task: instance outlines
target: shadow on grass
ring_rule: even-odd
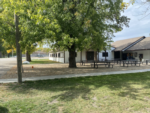
[[[48,80],[29,82],[25,82],[21,85],[16,84],[12,83],[8,84],[9,87],[8,90],[15,91],[13,92],[24,94],[29,93],[33,93],[32,90],[34,89],[38,90],[49,91],[49,93],[62,92],[52,97],[54,98],[58,98],[64,101],[71,101],[76,98],[81,97],[86,100],[88,100],[89,99],[88,94],[91,93],[92,95],[92,90],[99,90],[99,92],[101,92],[101,88],[103,87],[110,89],[109,91],[113,93],[110,93],[116,95],[123,97],[127,97],[131,99],[137,100],[147,101],[138,97],[140,97],[140,95],[144,95],[145,96],[150,95],[150,93],[145,93],[140,91],[150,89],[150,72],[145,72],[145,73],[125,74],[115,75],[109,76],[111,75],[103,76],[88,77],[70,78],[62,79]]]
[[[9,110],[7,108],[0,106],[0,113],[9,113]]]

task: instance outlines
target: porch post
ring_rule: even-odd
[[[98,62],[99,60],[99,50],[97,51],[98,55]]]
[[[65,62],[65,50],[64,52],[64,64]]]
[[[80,61],[82,61],[82,50],[80,53]]]
[[[86,52],[86,62],[87,60],[87,50]]]
[[[94,60],[97,61],[97,51],[94,51]]]

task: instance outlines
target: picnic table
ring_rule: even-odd
[[[80,63],[80,65],[84,65],[85,67],[85,63],[94,63],[96,61],[92,60],[82,60]]]
[[[105,67],[108,66],[108,67],[112,66],[113,69],[113,65],[109,64],[112,62],[110,61],[101,61],[87,60],[82,60],[80,63],[80,65],[84,65],[85,67],[85,63],[91,63],[91,67],[92,67],[96,68],[94,67],[98,68],[98,66],[103,65],[105,65]]]
[[[123,60],[119,59],[113,59],[115,60],[111,60],[114,64],[117,63],[117,64]]]
[[[145,61],[141,61],[142,64],[145,62],[147,66],[150,60],[149,59],[145,59]]]
[[[149,62],[149,61],[147,58],[146,63],[147,66]]]
[[[120,61],[120,67],[122,62],[124,68],[126,63],[127,67],[129,66],[130,63],[132,67],[132,63],[133,64],[136,66],[138,63],[140,67],[141,62],[140,62],[136,60],[124,60]]]
[[[105,65],[105,68],[107,65],[109,69],[111,65],[113,69],[113,64],[111,64],[111,61],[97,61],[93,64],[91,64],[91,67],[95,66],[94,67],[94,68],[98,68],[98,66],[103,65]]]

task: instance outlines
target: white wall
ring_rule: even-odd
[[[65,63],[68,63],[69,61],[69,52],[67,51],[65,51]]]
[[[115,48],[111,48],[111,50],[107,50],[106,52],[108,52],[108,57],[106,57],[107,60],[111,60],[114,59],[114,52],[111,51]],[[63,58],[61,57],[62,58],[58,57],[52,57],[49,56],[49,60],[51,60],[64,63],[64,55]],[[69,61],[69,52],[67,51],[65,51],[65,64],[66,63],[70,62]],[[80,62],[81,61],[80,57],[81,59],[81,52],[77,52],[76,62]],[[105,60],[105,57],[102,56],[102,52],[103,52],[105,51],[101,51],[100,53],[99,51],[99,60],[103,60],[101,59]],[[86,60],[86,51],[82,51],[82,60]],[[61,52],[57,52],[57,56],[58,56],[58,53],[64,53],[63,51]]]
[[[50,60],[64,63],[64,55],[62,59],[62,57],[58,57],[58,53],[64,53],[64,52],[57,52],[57,57],[51,57],[50,54],[54,54],[53,53],[49,53],[49,61]],[[67,51],[65,51],[65,62],[66,63],[70,62],[69,61],[69,52]],[[81,52],[77,52],[76,62],[80,62],[81,60]],[[82,60],[86,60],[86,51],[82,51]],[[56,54],[56,53],[55,52],[55,54]]]
[[[141,60],[139,58],[139,54],[143,54],[143,59],[150,59],[150,50],[141,50],[139,51],[126,51],[123,53],[132,53],[133,54],[133,58],[134,58],[138,60]],[[137,56],[135,58],[135,53],[137,53]],[[113,51],[112,53],[114,53]],[[121,58],[122,58],[122,57],[121,56]]]
[[[68,63],[69,61],[69,52],[67,51],[65,51],[65,63]],[[81,51],[77,52],[76,62],[80,62],[81,60],[81,52],[79,52]],[[86,60],[86,52],[84,51],[82,51],[82,60]]]
[[[86,51],[82,51],[82,60],[86,60]]]
[[[77,52],[76,62],[80,62],[81,56],[81,52]]]
[[[114,52],[111,51],[115,48],[111,48],[110,50],[106,50],[107,53],[108,51],[108,57],[106,57],[107,60],[113,60],[114,58]],[[106,51],[102,51],[100,52],[99,53],[99,60],[106,60],[104,59],[106,58],[102,56],[102,53]]]
[[[51,53],[49,53],[49,60],[60,62],[64,63],[64,58],[61,57],[50,57],[50,54],[53,54]],[[58,56],[59,51],[58,53],[57,51],[57,56]],[[56,54],[56,53],[55,52],[55,54]]]
[[[139,51],[133,51],[133,55],[135,59],[139,60],[139,54],[143,54],[143,59],[150,59],[150,50],[143,50]],[[134,53],[137,52],[137,57],[134,56]]]

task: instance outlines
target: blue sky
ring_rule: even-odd
[[[115,41],[125,39],[137,37],[143,36],[150,37],[150,16],[149,12],[150,14],[150,8],[145,14],[146,8],[150,6],[150,3],[148,3],[144,5],[140,2],[140,0],[139,1],[134,4],[135,5],[131,5],[124,11],[125,12],[121,14],[124,15],[131,19],[129,25],[129,29],[128,27],[124,27],[124,29],[120,32],[114,34],[115,36],[114,38],[113,36],[113,41]],[[129,2],[129,0],[124,0],[124,2]],[[147,15],[149,16],[146,16]]]

